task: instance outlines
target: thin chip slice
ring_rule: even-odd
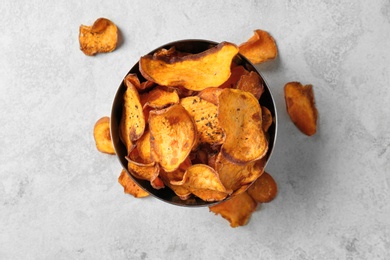
[[[276,197],[277,193],[277,185],[275,181],[269,173],[265,172],[248,188],[248,194],[256,201],[260,203],[267,203],[271,201]]]
[[[122,141],[126,146],[128,152],[130,152],[133,148],[135,141],[139,139],[143,135],[146,125],[142,107],[140,102],[140,98],[137,89],[133,83],[133,76],[129,75],[123,80],[127,88],[124,97],[124,106],[120,123],[120,137]]]
[[[205,201],[220,201],[226,198],[230,191],[227,191],[220,180],[218,174],[214,169],[207,165],[203,164],[196,164],[188,167],[183,177],[182,181],[174,182],[178,185],[182,185],[190,191],[196,196],[200,198]]]
[[[203,90],[198,93],[197,96],[213,104],[218,106],[218,100],[219,96],[223,89],[221,88],[217,88],[211,87]]]
[[[292,121],[301,132],[309,136],[313,136],[316,132],[318,112],[316,108],[315,103],[314,94],[312,85],[303,85],[298,82],[290,82],[285,85],[284,89],[285,99],[287,111]]]
[[[239,52],[253,63],[256,64],[264,62],[268,60],[273,59],[277,56],[278,50],[277,52],[277,47],[275,41],[271,35],[267,32],[262,30],[255,30],[253,36],[247,41],[239,46]]]
[[[110,118],[108,117],[102,117],[95,123],[94,128],[94,133],[93,131],[96,147],[100,152],[111,154],[115,154],[115,151],[112,143],[110,131]]]
[[[187,97],[180,100],[180,103],[187,111],[193,118],[196,126],[199,143],[219,144],[224,141],[224,133],[219,123],[217,116],[218,111],[218,107],[212,103],[205,100],[197,96],[190,96],[192,97]]]
[[[224,89],[219,96],[219,100],[218,119],[222,128],[225,133],[225,141],[222,146],[221,151],[226,158],[232,162],[242,164],[262,158],[266,153],[268,149],[268,143],[262,128],[262,116],[260,104],[256,98],[250,93],[236,89]]]
[[[259,100],[261,96],[264,91],[264,87],[263,82],[259,74],[253,71],[252,71],[248,74],[242,75],[239,80],[237,84],[236,88],[251,93],[255,96],[255,98]]]
[[[154,110],[149,113],[149,124],[151,145],[152,159],[159,163],[164,170],[168,172],[176,170],[182,162],[186,159],[194,145],[197,138],[196,133],[196,127],[191,116],[181,104],[175,104],[167,108],[160,110]]]
[[[272,124],[273,122],[273,118],[272,114],[268,108],[264,106],[261,106],[262,114],[262,123],[263,131],[266,132],[267,132],[269,128]]]
[[[161,109],[170,105],[179,103],[180,100],[177,91],[173,89],[169,89],[158,86],[154,88],[150,91],[146,93],[140,95],[141,105],[142,103],[143,108],[145,108],[145,106],[149,106],[153,108],[160,109]]]
[[[191,192],[185,187],[182,185],[177,185],[174,183],[179,183],[183,180],[184,174],[187,169],[187,168],[191,166],[191,162],[188,157],[187,158],[179,167],[179,168],[172,172],[165,172],[162,168],[160,171],[159,177],[161,178],[165,185],[172,189],[175,194],[182,200],[186,200],[187,199],[191,196]]]
[[[216,214],[216,215],[220,214],[224,218],[230,222],[230,226],[234,228],[239,226],[243,226],[247,224],[252,214],[256,210],[257,204],[255,200],[245,192],[242,193],[231,198],[214,206],[209,207],[210,211]]]
[[[142,136],[137,142],[136,147],[138,154],[141,159],[142,162],[146,164],[153,163],[153,161],[151,157],[150,135],[150,131],[148,130],[146,130],[144,134]]]
[[[127,173],[123,168],[118,179],[118,182],[123,186],[125,194],[129,194],[137,198],[140,198],[149,196],[149,193],[144,190],[136,183],[134,181]]]
[[[249,74],[249,71],[244,68],[244,67],[240,65],[232,68],[231,69],[231,74],[228,80],[218,87],[222,89],[227,88],[236,88],[236,86],[241,77],[241,76]]]
[[[89,56],[95,55],[97,53],[111,52],[116,49],[118,40],[118,28],[113,22],[108,19],[104,18],[98,18],[92,26],[81,25],[79,29],[79,38],[80,48],[83,52],[85,54]]]
[[[198,54],[190,54],[183,57],[178,57],[172,60],[167,61],[164,59],[153,57],[153,55],[147,55],[140,58],[140,73],[148,80],[155,82],[159,85],[167,86],[171,87],[182,86],[188,89],[198,91],[202,90],[208,87],[217,87],[226,81],[230,75],[230,68],[233,57],[238,53],[238,47],[232,43],[226,42],[222,42],[216,46]]]

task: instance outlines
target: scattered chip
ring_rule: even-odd
[[[318,112],[315,105],[314,94],[312,85],[305,85],[305,86],[298,82],[290,82],[285,85],[284,90],[285,99],[287,111],[292,121],[301,132],[309,136],[316,134]]]
[[[268,60],[273,59],[277,56],[278,50],[277,52],[277,47],[275,41],[271,35],[267,32],[262,30],[255,30],[253,36],[246,42],[239,45],[239,52],[253,63],[256,64],[264,62]]]
[[[101,117],[95,124],[94,129],[94,133],[93,131],[96,147],[100,152],[111,154],[115,154],[115,151],[112,143],[110,131],[110,118],[108,117]]]
[[[123,186],[125,194],[130,194],[137,198],[140,198],[149,196],[149,193],[144,190],[137,184],[134,181],[127,173],[123,168],[118,179],[118,182]]]
[[[115,50],[117,46],[118,38],[118,30],[116,25],[111,21],[105,18],[98,18],[92,26],[81,25],[79,29],[79,38],[80,48],[83,52],[85,54],[89,56],[95,55],[97,53],[111,52]]]
[[[217,87],[226,81],[229,77],[231,73],[230,68],[233,58],[238,52],[238,47],[232,43],[222,42],[216,46],[198,54],[190,54],[183,57],[178,57],[171,61],[167,61],[152,55],[147,55],[140,58],[140,72],[146,79],[154,82],[160,85],[171,87],[182,86],[188,89],[198,91],[202,90],[208,87]]]
[[[277,193],[277,185],[275,181],[272,177],[271,175],[266,172],[264,172],[248,189],[248,194],[256,201],[260,203],[266,203],[271,201],[276,197]]]
[[[220,203],[214,206],[209,207],[210,211],[216,214],[216,215],[220,214],[224,218],[230,222],[230,226],[234,228],[239,226],[243,226],[247,224],[252,214],[255,210],[257,206],[256,202],[248,193],[244,192],[240,194],[235,196],[234,196],[226,201]]]

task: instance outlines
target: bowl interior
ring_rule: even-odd
[[[185,200],[180,199],[172,190],[167,187],[159,190],[155,189],[151,186],[149,181],[136,178],[128,171],[126,158],[127,152],[125,145],[121,141],[119,135],[119,125],[122,113],[123,105],[123,97],[126,90],[126,87],[123,81],[122,81],[118,89],[113,102],[111,114],[111,121],[110,125],[111,129],[111,137],[118,158],[122,166],[134,180],[139,185],[152,195],[161,200],[168,203],[181,206],[210,206],[219,202],[207,202],[195,197]],[[257,72],[263,80],[264,88],[264,92],[259,101],[262,106],[266,106],[271,112],[275,119],[268,131],[269,135],[269,148],[267,153],[268,161],[275,145],[277,125],[277,117],[275,104],[270,89],[259,71],[242,55],[238,54],[235,59],[235,62],[243,66],[248,70]],[[163,45],[150,52],[149,54],[153,54],[156,50],[163,48],[168,49],[174,46],[179,51],[193,53],[198,53],[206,50],[218,44],[215,42],[204,40],[182,40]],[[142,83],[144,79],[139,70],[139,63],[137,62],[130,70],[128,73],[133,73],[137,74]]]

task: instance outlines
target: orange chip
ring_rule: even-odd
[[[187,111],[193,118],[196,126],[197,132],[197,136],[200,143],[221,144],[224,140],[224,134],[217,117],[218,110],[217,106],[197,96],[190,96],[192,97],[187,97],[180,100],[180,103]]]
[[[273,59],[277,56],[278,50],[277,52],[277,47],[275,41],[271,35],[267,32],[262,30],[255,30],[253,36],[246,42],[239,45],[239,52],[253,63],[256,64],[264,62],[268,60]]]
[[[138,154],[141,159],[142,162],[146,164],[153,163],[153,161],[151,157],[151,153],[150,136],[150,131],[148,130],[146,130],[142,137],[137,141],[136,147]]]
[[[144,197],[149,196],[149,193],[144,190],[139,186],[134,181],[130,176],[128,176],[127,172],[123,169],[118,179],[118,182],[124,187],[124,191],[126,194],[130,194],[137,198],[141,198]]]
[[[185,200],[189,198],[191,194],[191,193],[187,188],[182,185],[177,185],[174,183],[179,183],[183,180],[184,174],[187,169],[187,168],[191,166],[191,162],[188,157],[187,158],[179,167],[179,168],[172,172],[166,172],[162,169],[161,168],[159,177],[164,181],[165,185],[172,189],[177,196],[179,196],[180,199]]]
[[[173,89],[169,89],[161,87],[155,87],[149,92],[140,95],[140,97],[141,103],[143,107],[148,106],[159,109],[166,107],[170,105],[179,103],[180,100],[177,91]]]
[[[207,88],[199,92],[197,96],[213,104],[218,106],[218,99],[219,95],[222,91],[223,90],[222,88],[218,88],[210,87],[211,88]]]
[[[84,54],[91,56],[97,53],[110,52],[116,49],[117,45],[118,37],[118,30],[116,25],[111,21],[105,18],[98,18],[92,26],[81,25],[79,29],[79,38],[80,48]]]
[[[94,130],[94,136],[96,147],[100,152],[111,154],[115,154],[115,151],[112,143],[110,131],[110,118],[108,117],[102,117],[95,123]]]
[[[145,128],[145,120],[142,107],[140,102],[140,98],[137,89],[133,83],[134,79],[132,75],[128,75],[124,80],[125,84],[127,88],[124,97],[124,106],[121,119],[120,126],[120,135],[122,142],[124,142],[129,153],[132,149],[135,141],[139,139],[143,135]]]
[[[218,119],[222,128],[225,133],[225,142],[223,143],[221,151],[226,158],[232,162],[242,164],[262,158],[266,153],[268,149],[268,143],[262,128],[262,116],[260,104],[256,98],[250,93],[236,89],[224,89],[219,96],[219,100]]]
[[[157,58],[152,55],[147,55],[140,58],[140,73],[148,80],[155,82],[159,85],[174,87],[181,86],[191,90],[199,91],[208,87],[217,87],[226,81],[230,75],[230,68],[233,57],[238,53],[238,47],[232,43],[222,42],[216,46],[198,54],[190,54],[183,57],[178,57],[167,62],[166,59]]]
[[[154,110],[149,113],[149,123],[152,157],[155,161],[159,163],[164,170],[168,172],[173,171],[178,168],[181,163],[187,158],[197,138],[196,133],[196,127],[192,118],[182,105],[178,104],[175,104],[170,107],[160,110]]]
[[[236,86],[241,77],[241,76],[249,74],[249,71],[244,68],[243,66],[239,65],[240,66],[236,66],[231,69],[231,74],[228,80],[218,87],[222,89],[225,88],[236,88]]]
[[[316,134],[318,112],[315,105],[314,94],[312,85],[307,85],[303,86],[300,82],[290,82],[285,85],[284,90],[287,111],[292,121],[297,127],[301,132],[309,136]]]
[[[270,111],[267,107],[263,106],[261,106],[262,114],[262,123],[263,131],[266,132],[267,132],[269,128],[272,124],[273,123],[273,119],[272,115]]]
[[[264,172],[248,189],[248,194],[256,201],[262,203],[266,203],[271,201],[276,197],[277,193],[277,185],[275,181],[272,177],[271,175],[266,172]]]
[[[255,96],[255,98],[259,100],[261,96],[264,91],[264,86],[261,78],[259,74],[253,71],[252,71],[248,74],[242,75],[239,80],[237,84],[236,88],[251,93]]]
[[[230,222],[230,226],[234,228],[239,226],[243,226],[247,224],[252,214],[255,210],[257,206],[256,200],[255,202],[251,196],[250,196],[245,192],[241,193],[241,194],[234,196],[226,201],[220,203],[214,206],[209,207],[210,211],[216,214],[216,215],[220,214],[224,218]]]

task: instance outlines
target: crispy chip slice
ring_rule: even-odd
[[[253,71],[252,71],[248,74],[242,75],[239,80],[237,84],[236,88],[251,93],[255,96],[255,98],[259,100],[261,96],[264,91],[264,87],[263,82],[259,74]]]
[[[221,88],[210,87],[203,90],[198,93],[197,96],[213,104],[218,106],[218,100],[219,96],[223,89]]]
[[[149,196],[149,193],[144,190],[137,184],[134,181],[127,173],[123,168],[118,179],[118,182],[123,186],[125,194],[130,194],[135,197],[138,198],[146,197]]]
[[[81,25],[79,29],[79,38],[80,48],[83,52],[85,54],[89,56],[95,55],[97,53],[110,52],[116,49],[118,40],[118,30],[116,25],[111,21],[105,18],[98,18],[92,26]]]
[[[309,136],[316,134],[318,112],[316,108],[315,103],[314,94],[312,85],[305,85],[305,86],[298,82],[290,82],[285,85],[284,89],[285,99],[287,111],[292,121],[297,127],[301,132]]]
[[[244,68],[244,67],[240,65],[232,68],[231,69],[231,74],[228,80],[218,87],[222,89],[227,88],[236,88],[237,84],[241,77],[241,76],[249,74],[249,71]]]
[[[121,119],[120,126],[120,137],[122,141],[126,146],[129,153],[132,149],[135,141],[139,139],[143,134],[145,129],[145,125],[146,125],[142,107],[140,101],[139,95],[136,88],[133,83],[134,78],[131,74],[125,77],[124,81],[127,88],[124,97],[124,106]]]
[[[151,157],[151,153],[150,136],[150,131],[148,130],[146,130],[144,134],[142,136],[137,142],[136,147],[138,154],[142,161],[142,162],[146,164],[153,163],[153,161]]]
[[[229,161],[242,164],[259,159],[265,155],[268,149],[268,143],[262,128],[262,116],[260,104],[256,98],[250,93],[236,89],[224,89],[219,96],[219,100],[218,119],[222,128],[225,133],[225,141],[222,146],[221,151]]]
[[[102,117],[95,123],[94,127],[94,131],[93,133],[95,141],[96,147],[100,152],[111,154],[115,154],[115,151],[112,143],[110,131],[110,118],[108,117]]]
[[[276,197],[277,193],[277,185],[275,181],[269,173],[265,172],[248,188],[248,194],[256,201],[262,203],[266,203],[271,201]]]
[[[255,30],[253,36],[246,42],[239,45],[239,52],[253,63],[256,64],[264,62],[268,60],[273,59],[277,56],[278,50],[277,52],[277,47],[275,41],[271,35],[267,32],[262,30]]]
[[[273,118],[272,114],[268,108],[264,106],[261,106],[262,114],[262,123],[263,131],[266,132],[267,132],[269,128],[272,124],[273,122]]]
[[[164,88],[160,86],[157,86],[150,91],[146,93],[140,95],[140,97],[141,103],[143,107],[148,106],[153,107],[151,108],[161,109],[170,105],[179,103],[180,100],[177,91],[173,89]]]
[[[230,68],[233,57],[238,53],[238,47],[232,43],[226,42],[222,42],[216,46],[198,54],[190,54],[183,57],[178,57],[167,62],[165,59],[153,57],[153,55],[147,55],[140,58],[140,73],[148,80],[155,82],[160,85],[172,87],[181,86],[191,90],[199,91],[208,87],[217,87],[226,81],[230,75]]]
[[[178,185],[182,185],[190,191],[196,196],[200,198],[205,201],[219,201],[225,199],[230,191],[227,191],[220,180],[218,174],[214,169],[207,165],[203,164],[196,164],[187,168],[182,180],[174,183]]]
[[[180,100],[180,103],[187,111],[193,118],[196,126],[198,139],[200,143],[221,144],[224,140],[224,133],[219,123],[217,116],[218,111],[218,107],[212,103],[205,100],[197,96],[190,96],[192,97],[187,97]]]
[[[162,169],[161,168],[159,177],[164,181],[165,185],[172,189],[177,196],[179,196],[180,199],[185,200],[189,198],[191,194],[191,193],[187,188],[180,184],[183,180],[184,174],[187,169],[187,168],[191,166],[191,160],[187,157],[185,161],[181,164],[180,164],[179,168],[172,172],[166,172]],[[175,184],[179,182],[179,185]]]
[[[181,104],[175,104],[167,108],[160,110],[154,110],[149,113],[149,127],[151,136],[150,138],[151,142],[152,158],[159,163],[164,170],[168,172],[176,170],[182,162],[186,159],[194,145],[197,138],[196,133],[196,126],[191,116]]]
[[[257,204],[255,200],[245,192],[244,192],[216,205],[209,207],[210,211],[216,214],[216,215],[220,214],[224,218],[230,222],[230,226],[234,228],[239,226],[243,226],[247,224],[252,214],[256,210]]]

